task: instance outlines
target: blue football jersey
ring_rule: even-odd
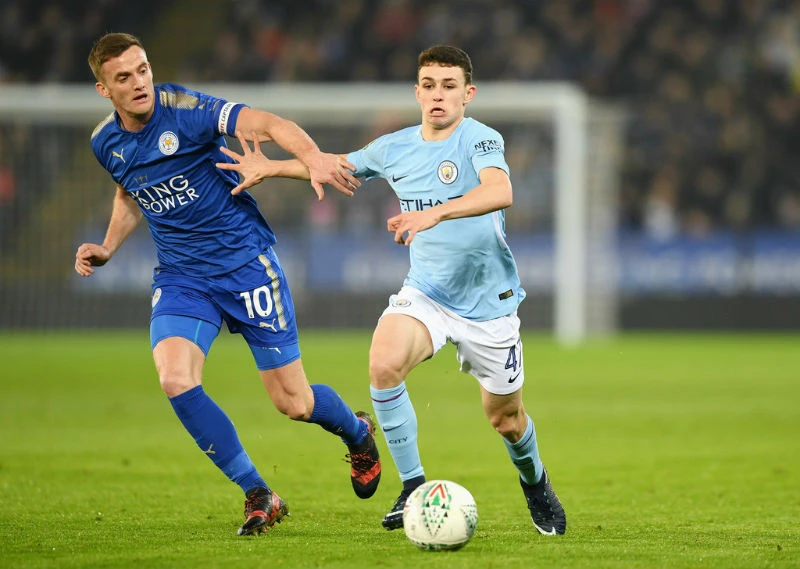
[[[245,192],[233,197],[229,191],[238,184],[238,174],[218,169],[215,162],[232,161],[219,151],[219,147],[226,144],[224,134],[234,135],[238,115],[243,105],[187,89],[178,85],[164,84],[155,86],[155,108],[153,116],[141,131],[131,132],[121,128],[116,110],[97,126],[91,136],[91,146],[98,161],[138,204],[145,217],[157,251],[159,268],[194,276],[208,276],[225,274],[251,261],[276,242],[275,236],[251,195]]]
[[[514,259],[505,239],[505,213],[501,210],[482,215],[443,221],[434,227],[417,234],[410,245],[410,269],[404,283],[420,290],[439,303],[465,318],[477,321],[485,321],[513,313],[525,296]],[[380,137],[363,148],[348,155],[348,159],[355,165],[359,176],[385,178],[398,196],[402,212],[422,210],[462,196],[480,184],[479,173],[483,168],[494,167],[509,172],[504,156],[504,141],[498,132],[467,116],[447,139],[439,141],[424,141],[419,124]]]

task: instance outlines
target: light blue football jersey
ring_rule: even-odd
[[[479,216],[448,220],[416,235],[410,246],[410,269],[404,283],[418,289],[439,303],[466,319],[484,321],[507,315],[514,311],[525,296],[514,259],[505,239],[505,218],[502,210]],[[363,148],[348,155],[348,159],[356,166],[356,174],[370,179],[378,177],[386,179],[398,197],[402,212],[421,210],[462,196],[480,184],[479,173],[483,168],[494,167],[510,172],[504,157],[504,141],[498,132],[471,118],[465,117],[449,137],[441,141],[424,141],[419,125],[381,136]]]
[[[155,87],[155,108],[153,116],[140,132],[131,132],[121,128],[116,110],[99,124],[92,134],[91,145],[98,161],[138,204],[145,217],[157,251],[159,268],[195,276],[209,276],[225,274],[255,259],[276,241],[275,236],[251,195],[245,192],[233,197],[229,191],[238,184],[238,175],[234,172],[217,169],[215,162],[232,161],[219,151],[220,146],[226,145],[224,134],[233,134],[242,105],[190,90],[178,85],[164,84]]]

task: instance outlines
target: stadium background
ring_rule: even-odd
[[[472,54],[478,87],[482,81],[573,81],[595,100],[622,110],[618,118],[622,137],[614,212],[619,234],[619,325],[621,329],[797,329],[800,317],[800,124],[800,1],[726,1],[584,0],[540,1],[301,0],[290,2],[167,0],[158,2],[5,0],[0,8],[0,84],[40,86],[60,84],[93,85],[85,60],[93,41],[105,31],[128,31],[143,38],[158,82],[277,84],[311,83],[408,82],[410,91],[418,51],[432,43],[453,43]],[[71,270],[75,246],[87,238],[102,239],[111,200],[111,183],[91,156],[86,128],[55,128],[5,116],[0,123],[0,328],[143,327],[149,315],[149,280],[153,254],[145,231],[135,234],[98,279],[79,280]],[[398,282],[393,275],[402,269],[382,224],[396,204],[386,188],[366,191],[348,203],[334,194],[320,204],[301,182],[277,181],[255,193],[279,240],[279,253],[292,278],[301,326],[370,326]],[[552,134],[546,125],[515,138],[496,125],[507,137],[516,201],[507,216],[509,240],[521,250],[552,230],[553,179]],[[354,149],[394,123],[344,130],[309,129],[325,150],[340,152]],[[532,293],[521,314],[526,327],[550,327],[552,286],[545,274],[541,287],[525,283]],[[343,274],[338,260],[360,257],[391,262],[395,271]]]

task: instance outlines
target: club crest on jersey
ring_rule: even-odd
[[[166,131],[160,135],[158,143],[159,149],[163,155],[172,155],[178,150],[179,142],[176,134],[170,131]]]
[[[394,307],[403,308],[407,307],[411,305],[411,301],[407,299],[403,298],[399,298],[393,295],[390,299],[390,304]]]
[[[156,288],[152,296],[152,307],[156,307],[155,306],[161,298],[162,292],[161,288]]]
[[[458,174],[458,170],[455,164],[452,161],[446,160],[440,163],[438,167],[437,174],[440,181],[445,184],[452,184],[457,178]]]

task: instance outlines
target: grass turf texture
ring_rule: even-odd
[[[273,409],[258,379],[248,350],[239,337],[221,336],[211,351],[205,374],[205,388],[231,416],[249,453],[274,489],[289,503],[292,516],[263,537],[240,538],[234,534],[242,519],[243,496],[197,448],[178,422],[158,386],[145,330],[136,333],[0,334],[0,567],[135,567],[139,568],[324,567],[549,568],[800,567],[800,370],[800,337],[793,335],[628,335],[610,342],[566,350],[544,336],[526,336],[526,406],[536,422],[542,455],[568,514],[568,533],[559,539],[535,534],[507,451],[482,414],[476,383],[458,370],[452,345],[410,375],[409,386],[420,424],[420,444],[428,478],[450,478],[466,486],[476,498],[480,517],[475,538],[459,552],[430,553],[417,550],[400,531],[386,532],[379,523],[400,489],[382,434],[378,439],[384,458],[384,477],[376,496],[364,502],[355,497],[350,487],[344,445],[317,427],[288,421]],[[300,333],[306,370],[312,381],[334,385],[354,409],[370,409],[366,373],[369,332],[304,332]]]

